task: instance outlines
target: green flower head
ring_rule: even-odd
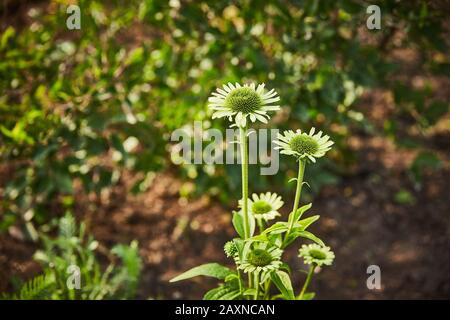
[[[234,241],[229,241],[225,243],[224,247],[224,251],[227,257],[235,257],[238,252],[238,250]]]
[[[323,247],[317,244],[311,244],[309,245],[303,245],[299,251],[299,257],[304,257],[304,264],[314,264],[318,266],[327,265],[331,265],[335,257],[334,253],[330,249],[330,247],[324,246]]]
[[[265,242],[262,242],[253,244],[253,248],[249,248],[247,252],[245,253],[242,261],[238,261],[239,268],[243,270],[246,273],[250,272],[263,273],[263,274],[279,268],[282,264],[281,260],[282,251],[276,247],[272,246]]]
[[[315,163],[317,158],[324,156],[326,152],[330,150],[334,142],[330,140],[328,135],[323,135],[321,130],[316,135],[314,126],[307,135],[299,129],[296,131],[289,130],[277,136],[278,139],[273,142],[278,145],[275,149],[281,150],[280,153],[288,155],[292,155],[300,159],[306,158]]]
[[[257,86],[254,83],[241,85],[238,83],[228,83],[221,88],[217,88],[211,95],[208,100],[210,109],[214,111],[212,118],[216,118],[227,117],[230,121],[234,121],[237,126],[244,127],[247,125],[247,117],[251,122],[260,121],[267,124],[269,118],[268,111],[276,111],[280,109],[279,105],[273,105],[273,103],[279,101],[280,99],[275,90],[266,91],[264,83]]]

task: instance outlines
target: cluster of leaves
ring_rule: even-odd
[[[91,237],[86,236],[84,223],[77,225],[72,215],[68,213],[58,221],[58,235],[54,238],[42,234],[43,249],[36,252],[34,258],[42,265],[43,273],[23,284],[16,294],[3,294],[3,299],[49,299],[56,300],[81,299],[85,300],[112,299],[126,299],[135,297],[137,287],[142,265],[141,259],[138,253],[137,241],[133,241],[129,246],[121,244],[114,246],[108,254],[110,259],[120,260],[120,264],[116,262],[111,263],[103,270],[95,253],[99,244]]]
[[[212,277],[224,281],[223,283],[207,292],[203,298],[206,300],[228,300],[251,299],[251,298],[262,299],[308,300],[314,298],[314,293],[301,291],[296,295],[290,278],[291,268],[285,262],[278,268],[268,273],[262,279],[254,280],[259,283],[253,285],[263,287],[255,298],[256,290],[254,287],[248,287],[245,283],[242,273],[238,269],[234,271],[217,263],[208,263],[193,268],[172,279],[171,282],[175,282],[188,279],[199,276],[203,276]],[[274,246],[281,249],[285,248],[299,238],[309,239],[313,241],[323,248],[325,246],[324,242],[312,233],[306,230],[309,226],[320,218],[319,214],[307,218],[301,219],[303,214],[313,205],[308,204],[291,213],[287,222],[281,221],[275,223],[265,229],[261,230],[260,234],[255,234],[255,219],[251,215],[251,238],[244,240],[242,212],[235,212],[233,218],[233,224],[240,237],[232,240],[237,252],[235,257],[235,261],[245,261],[246,257],[250,254],[253,243],[269,243],[270,246]],[[271,282],[279,289],[279,293],[273,295],[271,291]],[[292,220],[293,228],[289,229],[289,225]],[[316,266],[311,266],[313,271]]]
[[[382,11],[382,30],[366,32],[371,41],[363,41],[359,34],[367,19],[366,8],[371,2],[351,0],[325,1],[308,0],[288,1],[271,0],[265,1],[250,0],[232,4],[228,1],[158,1],[148,0],[116,1],[81,0],[81,30],[67,30],[66,25],[68,0],[33,6],[26,18],[30,25],[23,27],[12,25],[2,30],[0,41],[0,155],[10,174],[2,182],[5,191],[1,199],[0,228],[5,229],[18,218],[28,223],[32,220],[40,224],[48,220],[47,212],[51,204],[65,204],[74,191],[74,184],[77,180],[85,191],[98,193],[118,182],[125,167],[142,173],[133,190],[142,191],[148,186],[151,172],[167,166],[166,139],[173,130],[191,122],[208,118],[204,102],[212,87],[219,83],[238,80],[270,81],[270,85],[281,89],[285,111],[282,127],[297,127],[306,123],[319,128],[332,126],[339,162],[344,165],[353,160],[343,142],[354,126],[373,133],[373,126],[354,106],[364,88],[381,86],[393,91],[398,105],[394,115],[412,117],[414,125],[425,127],[432,125],[449,109],[447,103],[434,99],[432,89],[414,90],[403,80],[390,78],[399,70],[387,54],[395,46],[421,50],[422,59],[417,65],[422,71],[449,75],[449,66],[441,30],[443,15],[439,8],[423,0],[400,2],[392,0],[378,1]],[[195,181],[196,192],[213,192],[226,202],[234,196],[227,191],[239,186],[239,169],[236,165],[214,170],[202,165],[190,165],[182,169],[181,176]],[[258,185],[262,190],[269,185],[282,186],[291,167],[285,164],[277,177],[258,176]],[[325,168],[315,167],[316,186],[337,181],[335,170],[325,161]],[[395,121],[386,120],[384,129],[393,139],[399,137]],[[404,42],[394,45],[392,40],[399,31],[404,33]],[[421,165],[414,168],[414,177],[419,177]],[[213,125],[223,129],[223,122]]]

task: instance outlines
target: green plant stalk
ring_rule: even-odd
[[[54,275],[55,279],[55,281],[60,288],[64,288],[66,284],[65,284],[62,282],[60,276],[59,278],[59,273],[56,267],[57,266],[52,267],[51,269]],[[71,297],[67,296],[67,300],[68,299]]]
[[[259,273],[257,272],[254,273],[255,283],[255,289],[254,300],[258,300],[259,296],[260,287],[259,280]]]
[[[248,275],[248,286],[249,288],[253,287],[253,278],[252,273],[249,272]]]
[[[250,229],[248,211],[248,161],[248,152],[247,127],[240,127],[240,144],[241,158],[242,180],[242,206],[244,222],[244,239],[248,239],[250,236]],[[252,285],[252,277],[249,272],[248,279],[249,287],[253,286]]]
[[[259,228],[260,233],[262,233],[264,230],[265,229],[264,222],[262,219],[257,219],[257,223]]]
[[[242,179],[242,196],[243,208],[242,206],[244,221],[244,239],[248,239],[250,236],[250,229],[248,213],[248,165],[249,159],[248,161],[247,131],[247,127],[240,127],[240,135],[241,157]]]
[[[300,200],[303,182],[305,168],[306,166],[306,161],[300,158],[299,162],[298,171],[297,184],[295,197],[293,207],[291,218],[293,215],[297,210],[298,209]],[[294,222],[292,218],[289,219],[288,229],[285,236],[282,247],[284,247],[285,242],[286,242],[294,223]]]
[[[311,281],[313,273],[315,268],[314,264],[311,264],[306,280],[301,291],[299,295],[299,300],[302,300],[303,298],[303,296],[307,288]]]
[[[242,281],[241,274],[239,269],[237,269],[238,281],[240,294],[242,295],[243,294],[243,290]]]
[[[269,295],[271,283],[271,280],[269,279],[265,281],[264,288],[265,292],[264,297],[265,300],[269,300]]]

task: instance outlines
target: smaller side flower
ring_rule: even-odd
[[[227,257],[234,257],[237,255],[238,251],[238,250],[234,241],[229,241],[225,243],[224,247],[224,251]]]
[[[330,247],[324,246],[323,247],[317,244],[311,244],[309,245],[303,245],[299,250],[299,257],[303,257],[305,264],[314,264],[318,266],[327,265],[331,265],[335,257],[334,253],[331,251]]]
[[[280,215],[279,209],[283,206],[284,202],[282,200],[281,196],[279,196],[275,193],[268,192],[266,193],[256,194],[255,192],[252,196],[252,199],[248,199],[248,204],[249,212],[254,215],[256,219],[267,221],[275,219],[276,217]],[[239,205],[242,209],[242,200],[240,200]]]
[[[306,158],[315,163],[317,158],[324,156],[327,151],[329,151],[334,143],[328,135],[323,135],[322,130],[315,134],[315,128],[313,127],[308,134],[299,129],[295,131],[291,130],[284,131],[284,134],[277,134],[277,139],[273,142],[278,145],[275,149],[281,150],[280,153],[294,156],[298,159],[302,159]]]

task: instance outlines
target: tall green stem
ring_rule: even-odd
[[[271,283],[270,277],[268,280],[267,279],[264,286],[266,287],[264,289],[265,293],[264,298],[265,300],[269,300],[269,296]]]
[[[248,213],[248,164],[249,160],[248,159],[248,152],[247,127],[240,127],[241,164],[242,172],[242,206],[244,222],[244,238],[246,239],[250,237],[250,229]]]
[[[259,273],[257,272],[254,273],[255,281],[255,287],[256,287],[255,289],[254,300],[258,300],[259,296],[260,286],[259,281],[260,283],[259,278]]]
[[[313,273],[315,268],[314,264],[311,264],[306,280],[301,291],[299,295],[299,300],[302,300],[305,292],[307,288],[311,281]]]
[[[295,196],[292,213],[289,218],[288,227],[283,243],[283,246],[285,242],[286,242],[294,223],[293,219],[292,218],[297,210],[299,205],[301,194],[303,182],[304,174],[306,163],[306,161],[302,159],[299,160],[298,171],[297,184]]]
[[[240,270],[237,268],[238,281],[240,294],[242,295],[243,294],[243,290],[242,281]]]
[[[263,220],[261,219],[256,219],[257,224],[258,224],[260,234],[261,233],[263,232],[265,228],[265,224]]]

